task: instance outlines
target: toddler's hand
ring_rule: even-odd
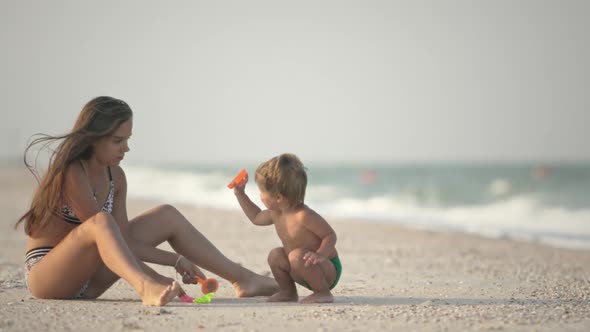
[[[175,268],[178,273],[182,275],[184,284],[196,284],[197,282],[195,279],[199,278],[206,279],[206,277],[202,271],[193,263],[182,255]]]
[[[303,259],[305,262],[304,266],[308,267],[314,265],[316,265],[322,262],[326,261],[326,259],[324,256],[312,251],[308,251],[310,252],[305,253],[303,257]]]
[[[245,190],[246,185],[249,178],[247,173],[241,183],[236,183],[232,181],[232,182],[234,186],[234,194],[243,194]]]

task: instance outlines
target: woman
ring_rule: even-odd
[[[27,286],[33,296],[46,299],[95,298],[101,295],[121,276],[137,291],[145,305],[163,305],[184,292],[174,280],[159,274],[143,262],[172,266],[183,275],[184,282],[191,282],[196,277],[205,277],[197,265],[233,283],[237,297],[243,297],[273,294],[279,289],[273,279],[261,276],[229,260],[176,209],[168,205],[159,206],[129,221],[126,210],[126,197],[127,187],[125,173],[119,165],[129,150],[128,143],[132,133],[132,111],[126,102],[110,97],[97,97],[87,103],[82,110],[71,132],[62,136],[43,136],[32,141],[25,152],[25,164],[32,170],[26,159],[27,151],[36,144],[62,141],[51,156],[47,172],[40,180],[29,210],[18,220],[16,227],[24,221],[27,238],[25,265]],[[165,251],[155,247],[165,240],[176,252]]]

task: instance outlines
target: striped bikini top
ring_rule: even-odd
[[[113,209],[114,195],[114,182],[112,176],[110,167],[107,167],[108,171],[109,179],[109,191],[106,200],[104,204],[101,208],[101,211],[111,213]],[[78,225],[82,223],[75,214],[73,210],[69,205],[65,204],[61,211],[61,215],[63,216],[65,221],[69,223]],[[95,201],[97,199],[94,193],[93,193]]]

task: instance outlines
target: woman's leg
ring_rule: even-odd
[[[105,264],[101,262],[100,266],[97,270],[97,272],[93,274],[90,280],[88,288],[84,291],[83,298],[90,299],[98,298],[100,296],[111,287],[114,283],[120,279],[120,277],[111,271]],[[176,280],[164,276],[158,273],[145,263],[140,260],[136,257],[136,261],[144,272],[150,276],[153,279],[162,284],[170,284]],[[185,294],[184,290],[180,289],[179,295]]]
[[[155,247],[167,240],[174,250],[199,266],[218,275],[232,283],[238,297],[260,296],[271,295],[279,290],[278,286],[272,278],[261,276],[228,259],[175,208],[169,205],[163,205],[150,210],[131,220],[131,234],[135,239]]]
[[[116,223],[110,214],[101,212],[97,214],[73,230],[53,249],[38,263],[31,269],[28,282],[33,295],[40,298],[68,298],[74,295],[86,281],[92,277],[103,262],[115,273],[130,283],[140,295],[145,305],[164,305],[179,293],[181,287],[175,282],[168,285],[159,283],[152,278],[143,271],[125,242]]]

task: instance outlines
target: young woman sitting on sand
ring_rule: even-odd
[[[25,164],[35,174],[32,166],[27,163],[26,156],[29,149],[39,143],[62,141],[52,154],[47,171],[41,179],[32,200],[30,208],[16,223],[15,228],[23,221],[27,236],[25,270],[27,286],[34,297],[46,299],[97,298],[120,278],[124,279],[137,291],[145,305],[163,305],[184,292],[177,282],[154,271],[145,262],[173,266],[182,275],[185,282],[192,283],[195,277],[205,277],[197,265],[233,283],[237,297],[271,295],[279,290],[274,279],[261,276],[229,260],[176,209],[169,205],[158,206],[129,221],[126,209],[127,184],[124,171],[119,165],[129,150],[128,142],[132,134],[132,111],[126,102],[110,97],[97,97],[87,103],[82,110],[71,132],[62,136],[43,135],[31,142],[25,151]],[[155,247],[168,240],[175,252],[164,251]]]

